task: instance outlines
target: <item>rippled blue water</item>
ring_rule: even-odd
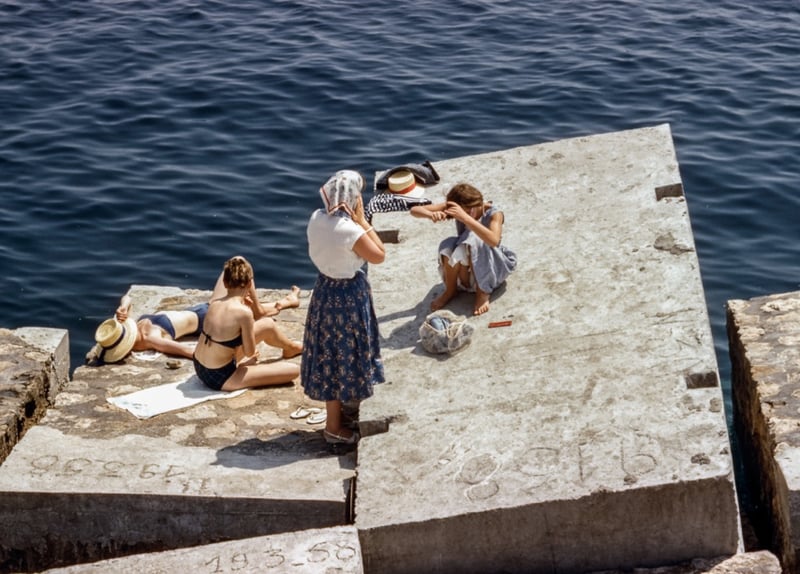
[[[0,326],[13,328],[29,324],[69,329],[73,368],[81,363],[97,324],[111,314],[120,296],[135,282],[209,289],[223,261],[237,251],[252,259],[261,286],[312,286],[315,272],[306,254],[304,229],[308,214],[317,206],[317,188],[332,171],[348,166],[370,173],[400,163],[436,160],[589,134],[671,123],[689,206],[724,384],[729,377],[724,309],[727,300],[799,289],[800,201],[800,6],[796,1],[684,0],[557,2],[422,0],[413,4],[346,0],[305,1],[117,0],[0,0]]]

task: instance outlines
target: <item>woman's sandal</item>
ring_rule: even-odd
[[[314,415],[322,412],[322,408],[312,407],[303,407],[301,406],[289,415],[291,419],[295,420],[304,418],[310,415]]]
[[[343,436],[323,430],[323,434],[325,441],[329,444],[334,444],[355,445],[359,441],[360,437],[359,433],[354,430],[350,437]]]
[[[321,423],[326,422],[327,418],[327,411],[319,411],[321,412],[311,414],[306,420],[307,424],[317,424]]]

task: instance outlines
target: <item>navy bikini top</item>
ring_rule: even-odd
[[[241,333],[235,338],[230,340],[224,341],[218,341],[214,339],[204,331],[201,332],[205,337],[205,343],[206,345],[212,342],[220,345],[235,349],[236,348],[242,345],[243,342]]]

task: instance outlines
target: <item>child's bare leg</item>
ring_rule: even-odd
[[[457,291],[458,278],[461,267],[460,263],[452,267],[449,263],[449,259],[443,255],[441,263],[444,277],[445,291],[439,296],[432,300],[430,307],[433,312],[442,308],[456,295]]]
[[[262,341],[270,346],[282,349],[282,357],[286,359],[294,357],[298,355],[302,352],[303,346],[301,341],[293,341],[283,332],[273,319],[266,317],[261,317],[255,324],[255,337],[257,342]]]
[[[491,294],[483,292],[483,291],[476,287],[475,296],[474,309],[473,314],[477,316],[482,314],[488,311],[490,307],[489,300]]]

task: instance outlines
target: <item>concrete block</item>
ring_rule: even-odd
[[[800,571],[800,431],[800,295],[800,291],[753,298],[749,300],[730,300],[727,305],[727,325],[732,366],[732,389],[734,408],[734,422],[755,511],[752,520],[757,535],[762,542],[778,556],[786,572]]]
[[[69,380],[69,345],[68,332],[64,330],[35,327],[25,327],[13,330],[0,329],[0,396],[0,464],[4,460],[29,428],[41,418],[58,393]]]
[[[359,445],[356,520],[367,572],[584,572],[593,569],[654,566],[696,558],[732,555],[741,549],[738,510],[722,393],[689,216],[669,125],[584,137],[434,163],[443,180],[425,193],[437,202],[459,180],[472,183],[505,211],[504,243],[519,256],[519,267],[492,300],[489,313],[468,319],[476,329],[470,346],[453,356],[429,356],[419,345],[418,329],[441,287],[435,259],[438,242],[455,231],[452,222],[436,224],[402,213],[376,214],[373,223],[379,231],[397,230],[397,243],[388,244],[386,263],[369,268],[381,333],[388,382],[360,407],[364,437]],[[471,316],[472,296],[464,293],[447,306],[456,313]],[[488,328],[493,321],[511,321],[505,328]]]
[[[165,355],[132,355],[120,364],[78,368],[39,424],[31,428],[0,467],[0,521],[5,527],[0,542],[0,570],[42,569],[52,565],[99,560],[137,552],[158,551],[255,536],[342,525],[348,522],[350,483],[354,473],[354,454],[338,455],[329,451],[318,428],[289,418],[289,413],[306,401],[298,384],[250,390],[235,398],[213,401],[143,420],[107,402],[107,398],[158,385],[189,379],[194,371],[190,360],[180,360],[178,369],[170,368]],[[161,300],[157,285],[132,288],[133,301],[151,301],[150,309],[138,304],[136,313],[152,312],[164,308],[178,308],[208,298],[210,292],[165,290]],[[283,311],[278,319],[291,338],[302,334],[304,309]],[[280,357],[280,350],[274,348],[264,361]]]
[[[65,387],[69,380],[70,360],[70,348],[68,330],[39,327],[20,327],[13,332],[27,343],[49,355],[45,364],[48,371],[47,375],[49,382],[47,400],[52,404],[59,391]]]
[[[676,565],[653,568],[638,568],[633,571],[629,570],[607,570],[600,572],[594,572],[589,574],[781,574],[782,571],[778,559],[771,553],[767,551],[753,551],[755,552],[740,553],[730,557],[721,557],[713,559],[697,559]]]
[[[48,570],[45,574],[79,574],[95,572],[106,574],[158,574],[166,572],[227,572],[252,573],[275,572],[290,574],[363,574],[360,549],[356,530],[350,526],[309,530],[231,541],[184,549],[146,554],[141,554],[98,562]]]

